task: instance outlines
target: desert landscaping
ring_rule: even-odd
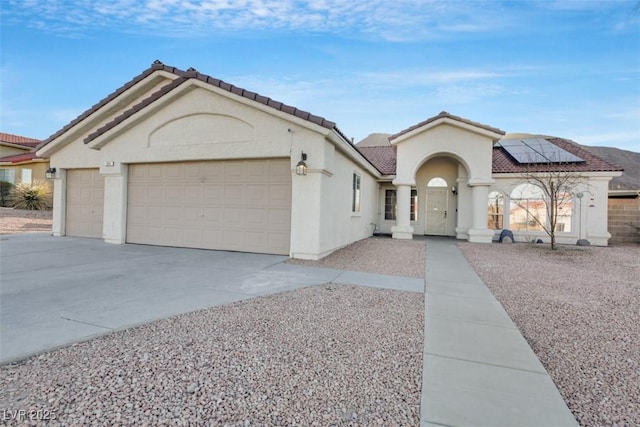
[[[230,425],[276,424],[297,425],[418,425],[423,337],[423,295],[415,293],[357,287],[331,283],[186,314],[115,333],[47,353],[0,368],[0,408],[55,408],[60,424],[145,423],[200,423],[207,420]],[[548,246],[522,243],[484,245],[461,242],[459,248],[511,317],[549,373],[581,426],[636,425],[640,422],[640,284],[640,246],[585,247],[563,246],[552,252]],[[302,264],[424,278],[425,240],[399,241],[379,236],[355,243],[318,262],[293,261]],[[50,212],[0,210],[1,234],[50,230]],[[390,253],[399,262],[388,262]]]

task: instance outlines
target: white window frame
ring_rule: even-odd
[[[20,182],[23,183],[28,184],[32,184],[32,169],[27,168],[23,168],[22,167],[20,176],[21,174]]]
[[[362,178],[360,174],[354,171],[352,175],[352,213],[357,214],[361,213],[361,194]]]

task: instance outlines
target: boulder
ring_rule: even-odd
[[[499,242],[504,243],[513,243],[515,240],[513,234],[511,230],[506,229],[501,232],[499,239]]]

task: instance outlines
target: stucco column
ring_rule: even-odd
[[[393,181],[394,185],[396,185],[396,225],[391,228],[393,238],[398,239],[412,239],[414,230],[410,223],[410,205],[411,201],[410,199],[412,183],[404,182],[399,182]]]
[[[101,173],[104,177],[104,194],[103,237],[105,242],[115,244],[124,244],[126,240],[126,220],[127,198],[127,183],[128,165],[124,164],[120,164],[113,166],[106,166],[101,168]]]
[[[478,243],[491,243],[494,235],[494,231],[487,228],[487,220],[488,210],[487,212],[489,187],[493,182],[493,180],[469,180],[468,185],[471,189],[472,207],[472,226],[468,233],[468,241]]]
[[[58,168],[56,172],[56,177],[53,181],[53,205],[52,228],[52,236],[64,236],[66,232],[65,228],[66,220],[66,199],[67,177],[67,170]]]

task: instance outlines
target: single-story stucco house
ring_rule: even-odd
[[[562,164],[534,163],[538,170],[568,167],[584,176],[583,188],[576,188],[588,197],[576,198],[564,215],[563,229],[558,234],[558,242],[574,244],[582,237],[597,245],[607,245],[607,183],[621,170],[567,140],[529,135],[505,135],[504,131],[443,112],[387,138],[370,138],[355,145],[331,121],[224,82],[191,69],[185,71],[157,62],[91,108],[39,145],[38,155],[49,158],[56,171],[54,190],[53,235],[96,237],[115,244],[132,243],[281,254],[304,259],[319,259],[341,247],[381,231],[406,240],[423,234],[450,236],[475,242],[492,242],[503,228],[511,228],[518,239],[546,236],[527,217],[527,212],[510,212],[510,195],[522,182],[520,175],[524,161],[510,143],[532,139],[559,148],[558,152],[568,156]],[[525,201],[534,213],[540,209],[534,199]]]

